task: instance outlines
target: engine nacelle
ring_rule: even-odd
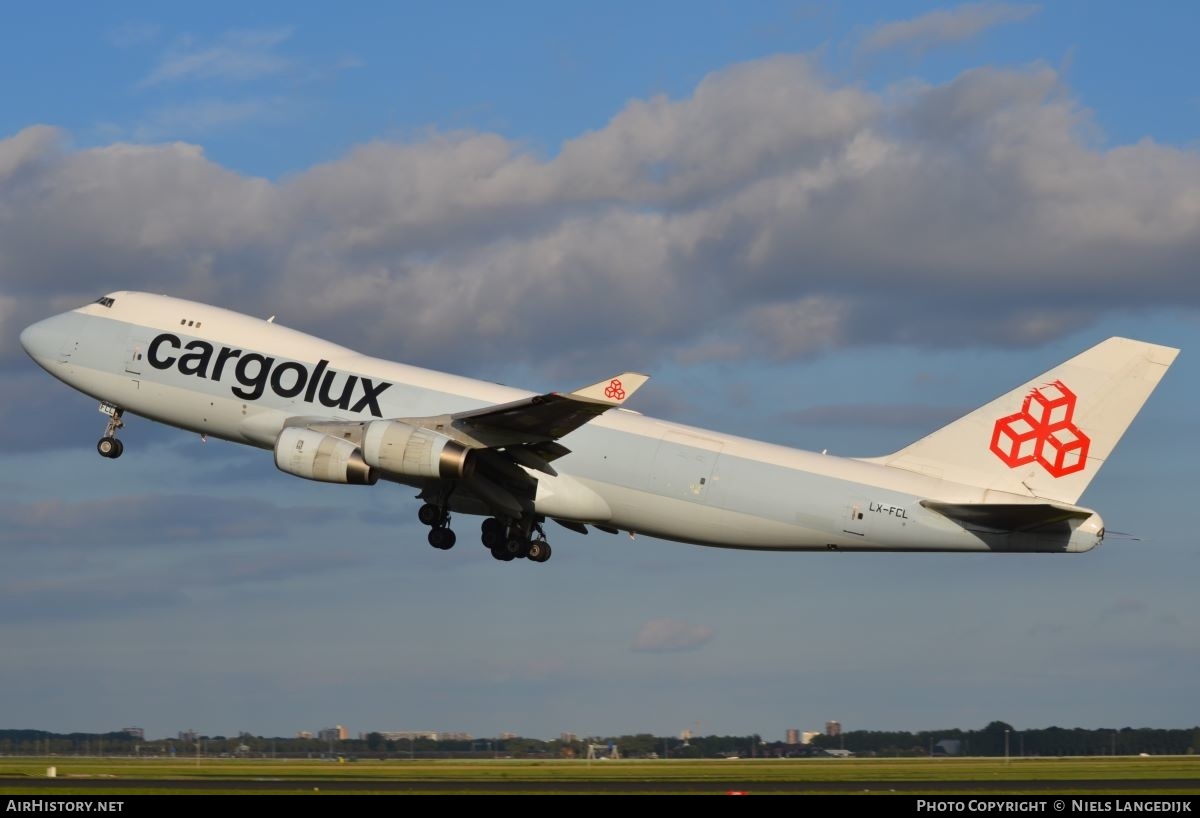
[[[316,481],[335,483],[363,485],[374,485],[378,479],[378,472],[365,461],[359,448],[347,440],[302,427],[287,427],[280,432],[275,445],[275,461],[278,468],[289,474]]]
[[[366,425],[363,436],[362,453],[366,463],[388,473],[410,477],[457,479],[470,477],[474,465],[470,447],[437,432],[398,421],[373,421]]]

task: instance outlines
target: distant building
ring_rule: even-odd
[[[426,740],[437,741],[440,733],[433,731],[381,731],[380,734],[385,740],[392,741]]]
[[[801,733],[801,744],[806,745],[810,744],[817,736],[822,734],[818,731],[805,731]]]
[[[577,741],[577,734],[572,733],[568,732],[560,733],[559,741],[564,744],[569,743],[573,743]]]
[[[836,737],[841,735],[842,730],[840,722],[836,721],[827,721],[825,725],[825,734],[830,737]]]
[[[501,740],[509,740],[518,738],[518,735],[516,733],[508,732],[503,732],[497,737]]]
[[[957,739],[944,739],[939,741],[933,746],[932,751],[933,755],[957,756],[962,754],[962,741]]]
[[[297,732],[296,737],[299,739],[312,739],[314,734],[310,731],[306,731],[302,730]]]
[[[446,732],[441,732],[437,734],[437,740],[442,741],[471,741],[473,737],[469,733],[458,731],[448,731]]]
[[[177,739],[182,742],[193,743],[197,740],[197,733],[193,730],[187,730],[177,732]]]
[[[788,728],[786,731],[785,743],[789,745],[796,745],[800,743],[800,731],[796,728]]]
[[[327,728],[323,729],[318,732],[318,739],[322,741],[345,741],[348,737],[348,729],[341,725],[337,725],[331,728]]]
[[[144,729],[139,727],[127,727],[122,728],[121,732],[130,736],[140,741],[144,741]]]

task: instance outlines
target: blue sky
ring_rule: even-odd
[[[1192,726],[1200,559],[1188,518],[1195,472],[1200,233],[1196,11],[1180,5],[1150,13],[1122,3],[525,3],[511,4],[207,4],[202,11],[154,4],[45,4],[6,11],[0,115],[0,549],[1,726],[100,731],[138,724],[154,737],[184,731],[281,735],[343,723],[352,731],[423,729],[495,734],[749,733],[775,738],[837,718],[848,729],[979,727],[996,718],[1018,726]],[[1180,357],[1084,498],[1119,535],[1085,556],[757,554],[554,530],[555,559],[541,566],[497,564],[467,535],[447,554],[428,548],[407,491],[314,485],[279,474],[266,454],[131,420],[120,462],[94,456],[102,421],[91,402],[48,378],[21,354],[16,335],[30,322],[116,289],[152,289],[263,315],[374,354],[536,389],[570,388],[627,367],[654,375],[634,407],[674,420],[848,456],[888,453],[1112,334],[1182,347]]]

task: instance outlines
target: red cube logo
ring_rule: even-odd
[[[995,424],[990,449],[1012,468],[1034,461],[1037,454],[1039,428],[1029,420],[1026,414],[1022,412],[1003,418]]]
[[[1076,398],[1073,392],[1065,389],[1059,381],[1039,389],[1036,389],[1027,396],[1023,405],[1024,412],[1031,418],[1032,422],[1041,427],[1056,428],[1071,421],[1074,413]]]
[[[1069,424],[1048,434],[1043,441],[1037,453],[1037,460],[1045,469],[1056,476],[1068,474],[1084,468],[1089,441],[1073,424]]]
[[[1073,422],[1077,396],[1060,381],[1032,390],[1025,398],[1020,412],[1001,418],[995,423],[989,449],[1011,468],[1025,465],[1036,460],[1048,473],[1057,478],[1085,469],[1090,439]]]

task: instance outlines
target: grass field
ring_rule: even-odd
[[[1169,795],[1200,794],[1200,757],[1153,757],[1005,759],[825,759],[674,761],[359,761],[346,763],[302,760],[214,759],[190,760],[53,757],[49,758],[0,758],[0,794],[84,794],[110,796],[119,794],[340,793],[622,793],[725,792],[733,789],[762,794],[789,792],[842,792],[956,794],[998,793]],[[57,777],[47,778],[49,766],[56,767]]]

